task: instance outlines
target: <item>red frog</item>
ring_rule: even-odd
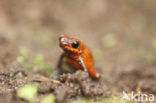
[[[93,66],[94,64],[94,62],[92,54],[89,48],[85,45],[79,40],[74,38],[71,38],[65,35],[61,35],[59,38],[60,47],[64,50],[64,52],[60,58],[60,60],[58,65],[58,69],[60,69],[62,65],[62,63],[63,61],[71,67],[74,68],[84,70],[84,71],[89,73],[91,77],[96,78],[94,79],[99,79],[100,77],[100,75]]]

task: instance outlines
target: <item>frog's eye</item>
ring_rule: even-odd
[[[73,49],[74,48],[78,48],[79,46],[79,42],[77,41],[73,43],[72,44]]]

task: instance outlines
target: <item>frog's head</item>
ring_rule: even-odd
[[[72,38],[69,37],[65,35],[61,35],[59,38],[60,47],[65,50],[68,48],[70,48],[74,50],[74,49],[78,49],[80,45],[80,41],[78,39]],[[70,50],[69,49],[69,51],[70,51]]]

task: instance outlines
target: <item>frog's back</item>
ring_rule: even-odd
[[[83,44],[84,48],[81,55],[82,55],[82,56],[84,63],[88,69],[92,67],[93,67],[94,61],[91,51],[88,47]]]
[[[93,57],[90,50],[87,46],[82,43],[81,44],[79,48],[81,51],[82,52],[79,56],[81,56],[85,65],[87,69],[89,69],[93,67],[93,63],[94,63]],[[66,61],[66,63],[70,65],[72,67],[78,69],[83,69],[83,68],[82,64],[79,63],[76,58],[78,58],[78,56],[79,55],[69,54],[71,55],[67,56]]]

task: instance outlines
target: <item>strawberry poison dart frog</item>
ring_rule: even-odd
[[[96,79],[99,79],[100,78],[100,74],[98,73],[94,67],[94,62],[92,54],[89,48],[79,40],[74,38],[71,38],[65,35],[61,35],[59,38],[60,47],[64,50],[64,52],[61,56],[58,64],[58,69],[61,69],[62,63],[64,62],[71,67],[76,69],[80,69],[84,71],[89,73],[90,76]]]

